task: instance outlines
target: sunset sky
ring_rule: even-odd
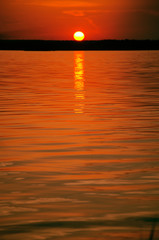
[[[34,39],[57,40],[72,40],[74,32],[79,30],[85,32],[85,40],[108,39],[159,39],[159,0],[0,0],[0,39]]]

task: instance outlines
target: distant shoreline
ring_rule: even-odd
[[[67,41],[45,40],[0,40],[0,50],[14,50],[35,51],[76,51],[80,50],[89,51],[93,50],[97,51],[106,50],[104,51],[115,50],[119,50],[123,51],[128,50],[159,50],[159,40],[129,40],[125,39],[127,40],[97,40],[77,42],[78,41]]]

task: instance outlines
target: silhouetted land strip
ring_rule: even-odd
[[[15,50],[36,51],[49,51],[80,50],[159,50],[159,40],[110,40],[88,41],[84,41],[80,42],[74,41],[60,41],[34,40],[0,40],[0,50]]]

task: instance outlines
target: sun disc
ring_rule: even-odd
[[[76,31],[78,32],[75,32],[73,36],[76,41],[82,41],[85,37],[84,33],[80,31]]]

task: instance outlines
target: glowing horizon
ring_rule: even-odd
[[[116,39],[159,39],[159,1],[155,0],[150,1],[146,0],[128,0],[130,1],[122,0],[114,0],[110,1],[106,0],[79,1],[79,0],[72,1],[68,0],[55,1],[45,0],[22,0],[20,1],[2,0],[0,4],[1,5],[0,10],[1,19],[0,26],[0,39],[17,39],[62,40],[71,40],[73,32],[79,29],[87,35],[87,40]]]

